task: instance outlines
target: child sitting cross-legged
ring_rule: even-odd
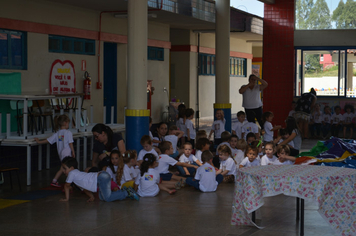
[[[176,185],[176,189],[179,189],[181,186],[184,187],[186,178],[170,173],[168,169],[170,165],[171,166],[178,166],[189,167],[198,168],[198,166],[193,165],[181,162],[177,162],[176,160],[169,156],[173,153],[173,149],[172,144],[168,141],[164,141],[159,144],[159,148],[162,154],[160,155],[159,156],[158,162],[158,166],[155,168],[158,172],[163,181],[170,181],[175,183]]]
[[[257,159],[258,153],[258,148],[253,146],[248,145],[245,152],[246,157],[243,160],[240,164],[239,166],[240,168],[244,167],[259,166],[260,166],[260,161],[261,160]]]
[[[138,170],[134,168],[137,164],[137,154],[135,150],[129,150],[122,154],[123,165],[119,165],[119,167],[116,174],[116,181],[119,185],[122,188],[126,187],[130,187],[136,189],[137,189],[137,186],[135,186],[135,180],[138,176]]]
[[[232,156],[230,147],[224,144],[225,145],[221,145],[218,149],[219,157],[221,161],[220,165],[220,169],[217,172],[217,174],[220,174],[224,176],[224,180],[223,181],[227,183],[232,183],[235,181],[235,177],[237,173],[236,162],[232,159],[231,154]]]
[[[157,159],[155,155],[148,153],[143,158],[143,160],[140,166],[140,172],[141,170],[140,176],[136,179],[135,184],[138,185],[138,189],[137,193],[142,197],[153,197],[159,194],[160,189],[166,191],[170,194],[174,194],[176,191],[174,188],[175,186],[165,181],[160,182],[160,174],[155,169],[158,165]]]
[[[187,185],[190,185],[203,192],[212,192],[216,191],[218,184],[219,184],[223,181],[223,177],[221,174],[217,174],[212,162],[214,155],[208,150],[203,151],[201,158],[202,156],[203,165],[198,168],[195,175],[194,180],[192,177],[188,177],[186,180]]]
[[[180,138],[183,137],[184,133],[184,132],[177,129],[179,128],[175,125],[171,125],[173,126],[170,126],[168,133],[169,134],[164,137],[165,142],[166,141],[172,142],[171,143],[173,147],[173,154],[172,154],[169,156],[176,159],[180,154],[178,149],[177,151],[177,145]]]
[[[264,144],[265,150],[265,154],[261,159],[261,165],[273,165],[273,164],[277,159],[277,158],[274,154],[275,150],[275,146],[273,142],[268,142]]]
[[[194,164],[198,166],[200,166],[203,164],[192,154],[192,147],[191,143],[187,142],[182,145],[183,149],[183,154],[180,156],[179,161],[181,163]],[[195,168],[189,167],[176,166],[178,170],[182,176],[193,176],[195,172]]]
[[[140,141],[140,145],[141,144],[143,148],[139,153],[137,159],[138,164],[140,165],[142,163],[143,159],[143,158],[146,154],[150,153],[154,155],[158,158],[158,155],[154,148],[153,149],[152,141],[149,135],[143,135]]]
[[[202,159],[201,158],[202,152],[206,151],[204,150],[209,150],[210,148],[210,143],[209,138],[208,140],[205,136],[205,138],[199,138],[196,143],[196,151],[195,156],[197,160],[199,160],[200,163],[202,163]]]
[[[273,161],[273,165],[293,165],[296,159],[296,157],[290,156],[290,148],[286,145],[282,145],[278,147],[277,150],[278,159],[274,162]]]
[[[69,201],[69,193],[71,184],[74,183],[79,187],[83,189],[85,194],[89,196],[87,202],[91,202],[95,200],[93,193],[99,191],[99,196],[100,200],[109,202],[117,200],[122,200],[128,197],[132,199],[139,200],[139,197],[135,191],[131,188],[125,188],[121,190],[111,192],[111,178],[110,174],[105,171],[97,172],[89,172],[91,173],[82,172],[77,169],[78,163],[76,159],[71,157],[65,157],[62,161],[62,168],[67,177],[65,186],[64,184],[65,197],[64,199],[60,199],[60,201]]]

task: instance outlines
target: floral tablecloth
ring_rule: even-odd
[[[268,166],[247,167],[239,169],[236,177],[232,217],[231,221],[232,225],[248,225],[253,224],[248,214],[261,207],[265,203],[262,198],[282,194],[293,196],[305,199],[311,199],[315,201],[319,207],[318,211],[321,215],[339,235],[356,235],[356,169],[320,166],[310,166],[288,165],[280,166],[270,165]]]

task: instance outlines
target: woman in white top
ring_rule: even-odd
[[[245,85],[244,85],[239,89],[239,93],[243,95],[243,102],[242,106],[245,108],[245,112],[247,117],[247,120],[251,112],[255,112],[256,118],[259,123],[261,127],[263,127],[262,120],[261,121],[262,115],[262,108],[263,104],[262,103],[260,94],[268,85],[268,84],[265,80],[261,79],[256,76],[252,74],[249,77],[249,83]],[[257,81],[261,83],[260,85],[255,83],[257,82]]]

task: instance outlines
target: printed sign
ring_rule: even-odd
[[[68,60],[62,61],[58,59],[53,62],[51,69],[50,76],[50,92],[53,94],[74,93],[76,92],[75,72],[73,63]]]

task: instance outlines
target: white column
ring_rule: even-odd
[[[146,91],[147,81],[147,11],[148,9],[147,4],[147,0],[128,0],[128,72],[128,109],[132,109],[139,110],[147,108],[147,95]]]
[[[230,103],[230,73],[229,69],[230,65],[229,58],[230,60],[230,0],[215,0],[216,12],[216,32],[215,36],[216,40],[216,84],[216,93],[215,102],[221,104],[225,104]]]

